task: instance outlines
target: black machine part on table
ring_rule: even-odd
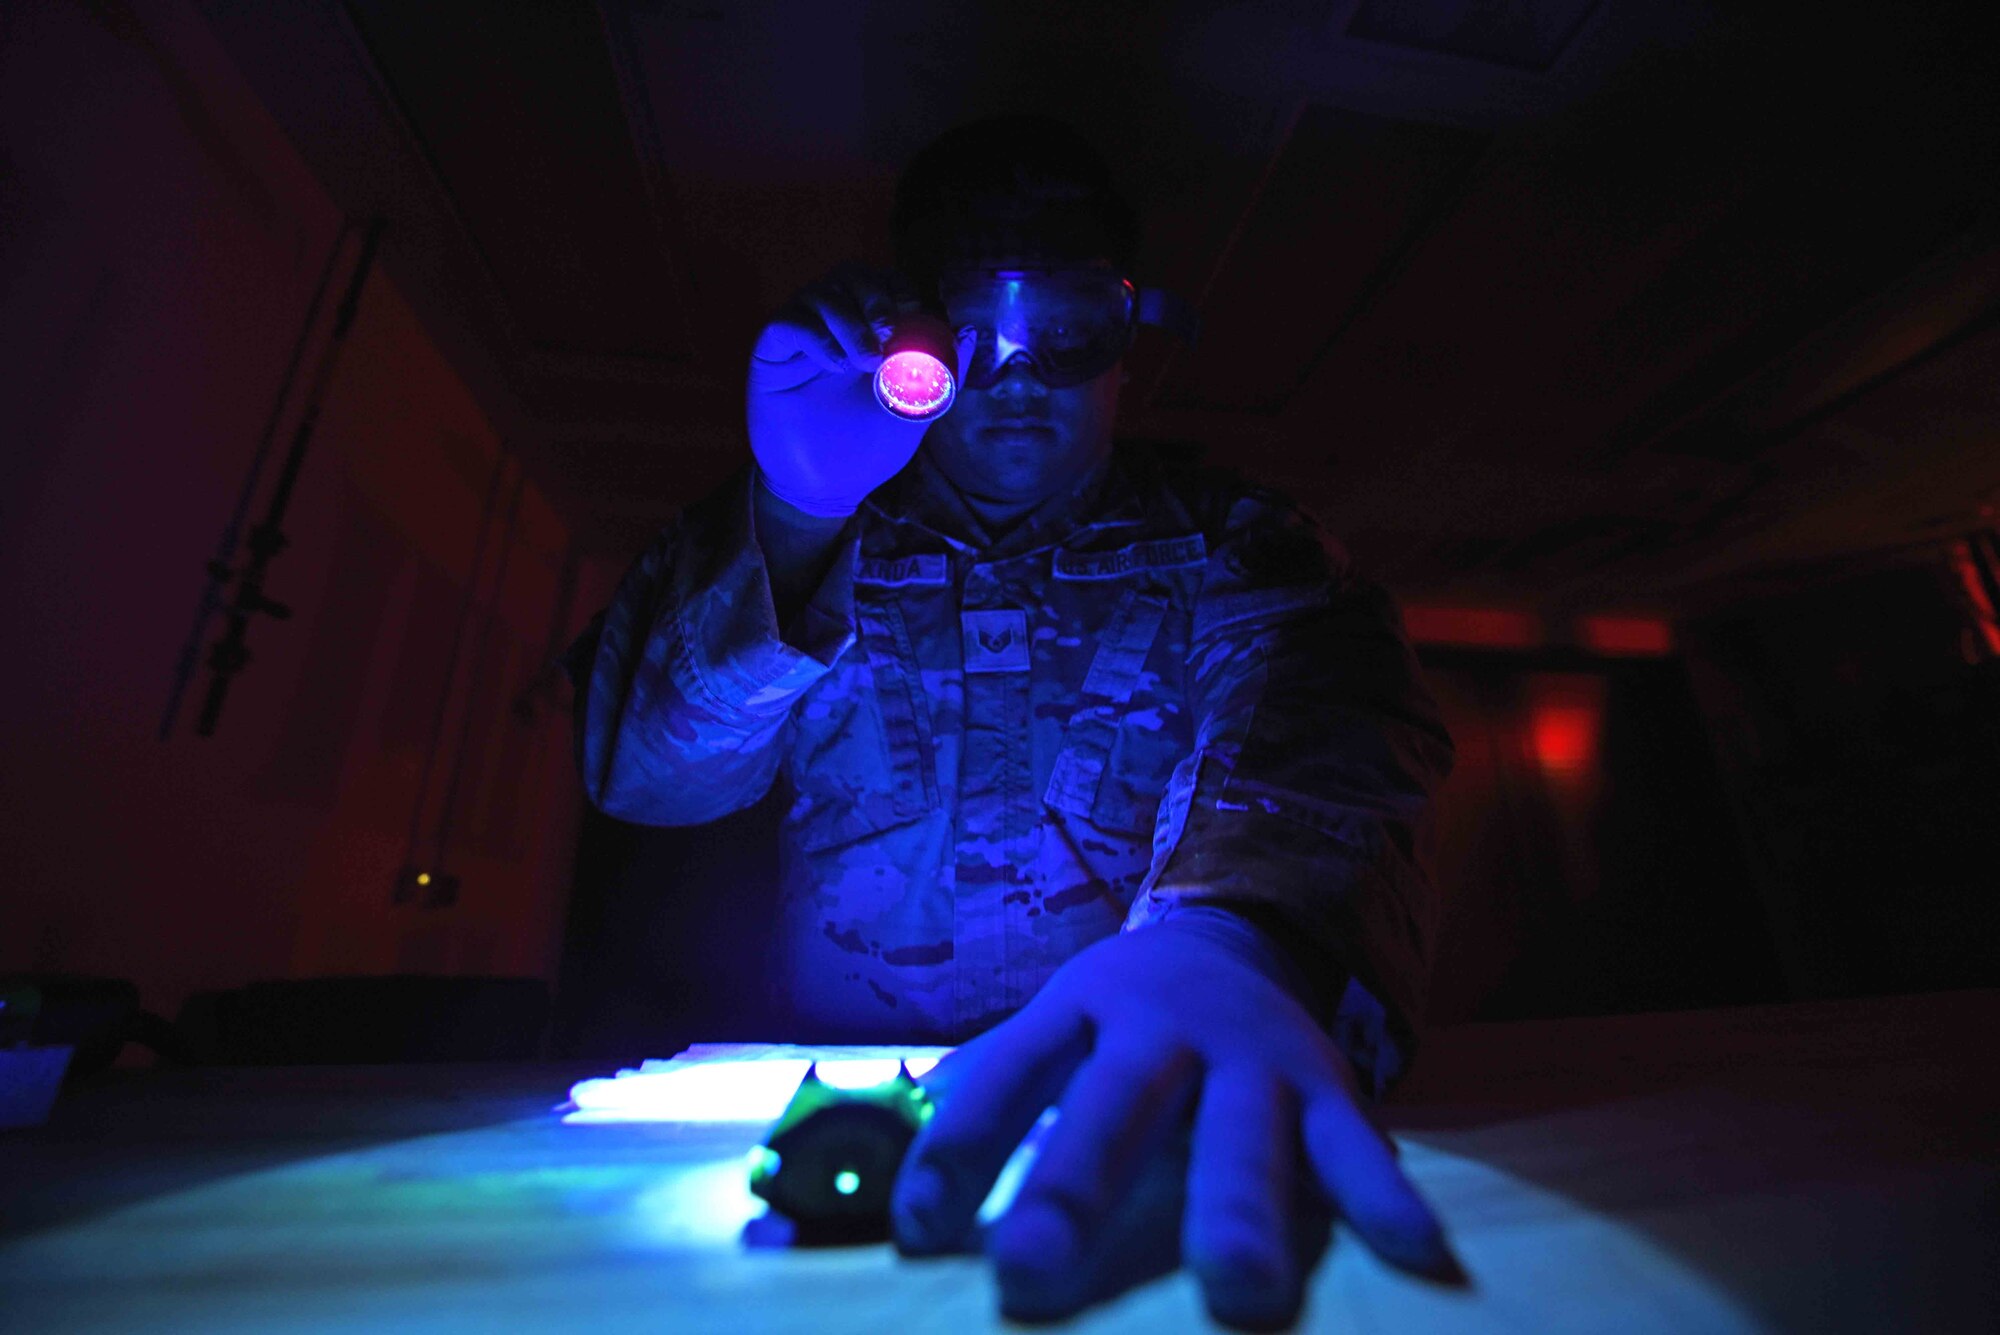
[[[795,1242],[808,1245],[879,1242],[889,1237],[889,1204],[896,1175],[917,1132],[932,1112],[928,1097],[901,1063],[893,1080],[858,1089],[843,1089],[822,1081],[816,1062],[758,1152],[751,1171],[751,1190],[793,1223]]]

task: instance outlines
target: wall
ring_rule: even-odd
[[[1436,868],[1445,907],[1427,1010],[1431,1023],[1649,1011],[1779,1000],[1784,994],[1769,923],[1757,896],[1680,655],[1593,656],[1566,650],[1518,653],[1426,647],[1427,679],[1457,746],[1457,762],[1441,799]]]
[[[250,663],[210,740],[192,733],[204,671],[167,741],[156,735],[208,561],[229,516],[341,218],[192,12],[175,0],[7,5],[0,22],[0,617],[13,651],[0,658],[7,703],[0,791],[0,967],[109,974],[137,980],[149,1007],[170,1013],[189,992],[261,977],[401,970],[554,976],[577,809],[562,696],[540,669],[587,609],[560,597],[571,534],[535,487],[521,482],[491,426],[382,272],[370,278],[330,388],[267,591],[297,610],[291,620],[253,623]],[[426,860],[453,789],[451,867],[463,880],[456,905],[391,904],[413,828]],[[460,624],[466,626],[441,728],[436,712]]]
[[[1694,679],[1718,749],[1792,992],[1804,998],[2000,986],[2000,911],[1993,836],[2000,803],[2000,665],[1967,636],[1968,623],[1942,562],[1836,575],[1713,613],[1690,628]]]

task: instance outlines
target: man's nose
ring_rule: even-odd
[[[990,391],[997,396],[1012,398],[1045,398],[1049,392],[1048,386],[1041,380],[1038,370],[1026,354],[1017,353],[1003,365]]]

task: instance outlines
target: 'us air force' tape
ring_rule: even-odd
[[[1073,580],[1113,579],[1137,570],[1182,567],[1204,563],[1207,554],[1204,537],[1197,533],[1183,537],[1140,542],[1108,552],[1079,552],[1060,550],[1053,554],[1053,575],[1058,579]],[[864,557],[857,563],[856,582],[888,587],[945,586],[950,580],[948,561],[943,554],[917,554],[900,557]]]
[[[1110,552],[1089,552],[1058,551],[1054,558],[1053,572],[1056,579],[1071,580],[1113,579],[1140,569],[1157,569],[1198,565],[1207,560],[1205,537],[1197,533],[1183,537],[1139,542]]]

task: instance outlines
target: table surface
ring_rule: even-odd
[[[563,1125],[553,1111],[573,1080],[603,1068],[554,1065],[119,1072],[66,1092],[47,1128],[0,1134],[0,1330],[581,1329],[859,1332],[1000,1329],[990,1279],[976,1257],[904,1261],[885,1246],[791,1252],[746,1246],[745,1156],[756,1126]],[[1993,1069],[2000,991],[1438,1030],[1387,1112],[1412,1176],[1441,1212],[1474,1279],[1468,1291],[1443,1290],[1396,1274],[1343,1233],[1317,1271],[1302,1327],[1330,1331],[2000,1330],[2000,1091]],[[1193,1282],[1179,1273],[1144,1285],[1077,1318],[1082,1330],[1159,1331],[1205,1326]]]

